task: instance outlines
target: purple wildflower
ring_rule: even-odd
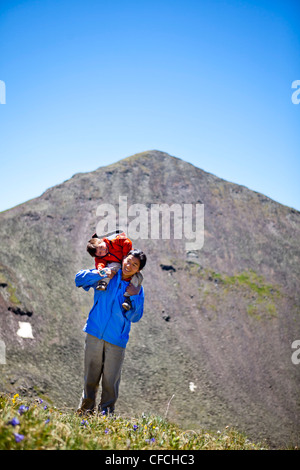
[[[16,433],[14,433],[15,439],[15,440],[18,444],[20,442],[24,439],[24,435]]]
[[[19,414],[21,415],[26,411],[28,411],[29,407],[24,405],[21,405],[18,410]]]
[[[154,437],[150,439],[145,439],[146,444],[147,443],[151,443],[149,442],[154,443],[155,442],[155,438]]]
[[[48,409],[47,408],[46,404],[44,407],[44,410]]]
[[[15,417],[10,421],[7,423],[13,426],[19,425],[20,423],[18,419],[18,418]]]
[[[49,417],[45,422],[45,424],[48,424],[50,421]]]
[[[106,434],[110,431],[109,430],[107,427],[105,430],[105,434]]]
[[[138,428],[138,426],[137,425],[133,425],[133,430],[137,430]]]

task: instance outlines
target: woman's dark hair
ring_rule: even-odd
[[[142,270],[146,264],[147,258],[144,252],[138,249],[132,249],[127,255],[127,256],[131,255],[139,259],[140,263],[139,271],[140,270]]]

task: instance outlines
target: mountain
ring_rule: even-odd
[[[137,154],[91,172],[76,174],[69,180],[49,189],[39,197],[0,214],[0,340],[5,352],[6,364],[1,364],[0,391],[44,396],[55,405],[76,409],[81,394],[83,379],[83,352],[85,335],[82,330],[93,300],[93,293],[75,288],[74,277],[81,268],[93,268],[93,260],[86,251],[86,241],[106,221],[109,227],[115,214],[117,224],[127,222],[132,233],[140,232],[143,238],[133,240],[134,246],[142,249],[149,257],[144,271],[145,311],[141,321],[133,325],[126,353],[117,411],[121,414],[151,413],[160,414],[190,429],[217,429],[232,425],[253,439],[265,439],[273,447],[299,443],[300,419],[300,369],[293,343],[300,338],[299,278],[300,264],[300,213],[245,187],[225,181],[175,157],[159,151],[148,151]],[[20,331],[26,326],[31,327],[32,337],[24,338]],[[170,220],[163,215],[155,219],[162,208],[171,214]],[[192,235],[196,232],[202,234],[194,245]],[[204,231],[201,224],[201,209],[204,208]]]

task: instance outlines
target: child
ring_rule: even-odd
[[[125,232],[117,231],[109,234],[101,238],[95,233],[89,241],[87,245],[87,250],[91,256],[95,258],[95,266],[101,276],[106,276],[106,268],[108,268],[115,274],[121,267],[122,261],[132,249],[132,244],[131,240],[127,238]],[[141,287],[143,277],[141,273],[137,272],[131,279],[131,283],[136,287]],[[106,290],[108,284],[110,280],[110,277],[106,277],[98,282],[97,290]],[[126,291],[124,295],[126,298],[121,306],[126,310],[130,310],[132,306],[129,294]]]

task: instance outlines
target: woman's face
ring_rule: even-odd
[[[134,256],[132,255],[128,255],[127,257],[123,259],[122,268],[122,272],[124,277],[131,277],[139,271],[140,264],[140,260]]]

